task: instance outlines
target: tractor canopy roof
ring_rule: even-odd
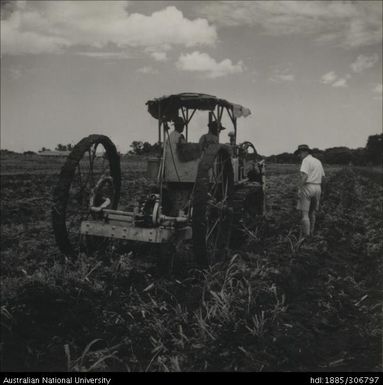
[[[245,117],[251,114],[250,110],[238,104],[231,103],[226,100],[210,95],[198,93],[182,93],[162,97],[147,101],[148,109],[149,113],[156,119],[167,120],[173,120],[178,114],[178,110],[181,108],[196,110],[200,110],[213,111],[217,106],[231,110],[235,118],[243,116]]]

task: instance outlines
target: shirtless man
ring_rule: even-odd
[[[199,141],[200,146],[202,151],[204,151],[210,144],[214,144],[219,143],[219,132],[225,129],[220,123],[216,121],[211,121],[213,122],[209,122],[208,126],[209,130],[207,134],[202,135]]]

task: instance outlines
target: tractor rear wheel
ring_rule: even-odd
[[[193,249],[196,262],[200,265],[205,266],[213,263],[220,257],[224,257],[229,246],[231,227],[233,212],[232,195],[234,183],[233,168],[232,168],[230,151],[225,145],[213,144],[206,149],[199,164],[193,196],[192,229],[192,235]]]
[[[90,210],[91,201],[96,205],[100,205],[108,199],[110,200],[110,209],[117,209],[120,194],[121,180],[120,160],[115,146],[107,136],[101,135],[91,135],[81,140],[72,150],[61,170],[58,183],[53,193],[52,221],[56,241],[61,251],[69,257],[76,257],[78,253],[84,250],[84,237],[80,235],[81,222],[92,217]]]

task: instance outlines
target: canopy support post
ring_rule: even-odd
[[[234,145],[238,144],[237,143],[237,119],[238,118],[234,117],[234,122],[233,120],[234,126]]]
[[[188,119],[188,124],[190,122],[195,113],[197,109],[194,109],[189,118]]]
[[[224,108],[223,106],[219,107],[218,105],[218,118],[221,123],[221,121],[222,117]]]
[[[234,130],[234,143],[236,146],[237,142],[237,119],[234,115],[233,110],[226,107],[228,114],[233,124]]]
[[[180,109],[186,126],[186,141],[188,141],[188,125],[189,121],[188,116],[188,108],[181,107]]]
[[[158,140],[160,144],[161,142],[161,128],[162,120],[161,116],[160,103],[158,105]]]
[[[213,120],[213,117],[215,121],[217,121],[217,117],[214,112],[215,111],[209,111],[209,122],[210,124]]]
[[[188,131],[189,115],[189,110],[187,107],[186,112],[186,136],[185,134],[186,138],[186,142],[188,142]]]

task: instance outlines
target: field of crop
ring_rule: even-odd
[[[161,273],[151,250],[122,244],[111,244],[106,251],[110,263],[102,262],[100,258],[83,255],[75,262],[63,259],[55,244],[50,217],[52,190],[57,182],[62,159],[44,159],[37,156],[7,155],[1,159],[1,369],[5,371],[382,371],[382,310],[383,200],[382,175],[362,168],[325,167],[328,182],[318,219],[318,230],[313,239],[298,247],[300,215],[295,209],[297,165],[267,165],[267,218],[262,238],[256,230],[247,232],[245,242],[237,249],[230,250],[230,259],[202,270],[193,267],[182,254],[173,274]],[[144,161],[124,159],[122,163],[123,193],[122,206],[126,205],[134,195],[145,190],[146,183]]]

